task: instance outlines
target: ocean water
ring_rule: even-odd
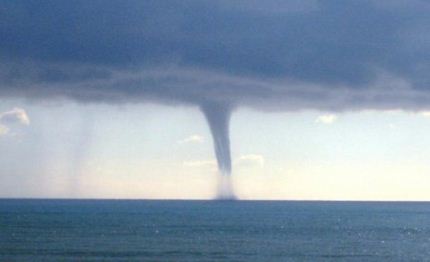
[[[275,201],[161,201],[105,200],[0,200],[0,261],[430,261],[430,203],[303,202]]]

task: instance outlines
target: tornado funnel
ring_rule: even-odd
[[[231,112],[231,107],[228,105],[212,102],[201,104],[201,109],[205,116],[211,131],[219,171],[218,190],[218,199],[235,199],[231,179],[232,168],[230,148],[229,127]]]

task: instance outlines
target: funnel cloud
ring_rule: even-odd
[[[230,199],[234,197],[230,176],[232,172],[232,165],[230,147],[229,126],[231,111],[231,107],[229,106],[214,102],[208,102],[200,106],[200,107],[206,118],[213,138],[213,142],[219,170],[221,177],[219,178],[218,193],[219,198],[226,199]]]

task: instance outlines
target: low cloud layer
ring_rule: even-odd
[[[0,45],[0,97],[24,97],[34,99],[72,99],[83,102],[123,103],[149,101],[201,105],[209,101],[236,106],[248,106],[265,110],[290,110],[317,109],[333,111],[371,109],[390,109],[423,110],[430,109],[430,27],[430,4],[425,1],[379,1],[371,0],[349,1],[210,1],[69,1],[52,1],[19,0],[1,2]]]

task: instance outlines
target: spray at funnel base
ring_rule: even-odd
[[[217,195],[217,199],[222,200],[234,200],[236,199],[233,186],[232,179],[231,175],[221,174],[218,175]]]
[[[218,185],[218,199],[226,200],[235,198],[231,177],[232,170],[231,161],[229,130],[229,124],[231,112],[231,107],[227,105],[213,102],[208,102],[201,105],[201,109],[205,116],[209,125],[213,139],[219,172]]]

